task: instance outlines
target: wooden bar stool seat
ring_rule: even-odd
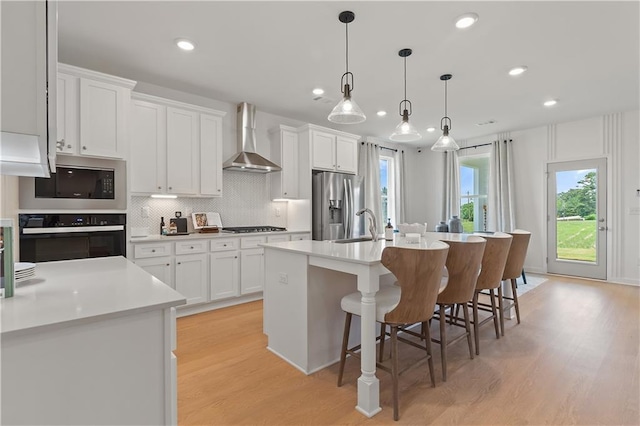
[[[516,279],[521,276],[531,235],[530,231],[520,230],[519,229],[509,233],[512,237],[512,241],[502,277],[502,281],[511,281],[511,286],[512,296],[504,296],[501,285],[498,289],[501,334],[504,335],[504,319],[505,315],[511,308],[515,308],[517,323],[520,324],[520,315],[519,304],[517,294],[517,288]],[[510,301],[505,304],[504,299]]]

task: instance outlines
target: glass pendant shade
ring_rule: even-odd
[[[366,116],[354,100],[350,98],[350,93],[348,85],[345,89],[345,93],[349,93],[349,95],[345,96],[333,109],[329,115],[328,120],[335,123],[344,124],[355,124],[363,122],[366,120]]]
[[[431,148],[432,151],[442,152],[459,150],[459,147],[455,141],[453,137],[449,136],[448,127],[449,126],[445,126],[444,130],[442,135]]]
[[[402,121],[397,125],[393,133],[390,137],[391,141],[404,142],[408,142],[415,141],[421,138],[421,136],[418,132],[416,128],[408,121],[408,112],[406,109],[404,112]]]

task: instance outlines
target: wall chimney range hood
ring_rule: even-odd
[[[256,153],[255,115],[256,111],[255,106],[247,103],[240,103],[237,108],[237,132],[239,151],[226,161],[223,165],[223,169],[227,170],[260,173],[265,173],[281,171],[281,167]]]

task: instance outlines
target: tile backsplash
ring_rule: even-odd
[[[174,217],[176,211],[181,211],[183,216],[187,218],[191,227],[191,212],[220,212],[223,226],[240,226],[267,225],[283,227],[287,227],[287,202],[275,202],[270,199],[270,180],[266,174],[225,171],[223,175],[223,196],[219,198],[191,198],[179,197],[175,199],[156,199],[144,196],[132,196],[129,204],[128,215],[128,226],[133,227],[149,227],[150,234],[154,234],[159,231],[160,218],[164,217],[167,224],[169,218]],[[149,213],[148,219],[142,216],[143,207],[148,207]]]

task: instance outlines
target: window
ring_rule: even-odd
[[[489,184],[489,155],[483,155],[481,156],[475,156],[459,157],[460,173],[460,212],[465,232],[482,231],[487,231],[488,188]]]
[[[392,225],[397,226],[395,215],[394,170],[395,165],[394,162],[394,158],[389,156],[380,155],[380,179],[382,204],[381,209],[383,222],[386,224],[390,217]]]

